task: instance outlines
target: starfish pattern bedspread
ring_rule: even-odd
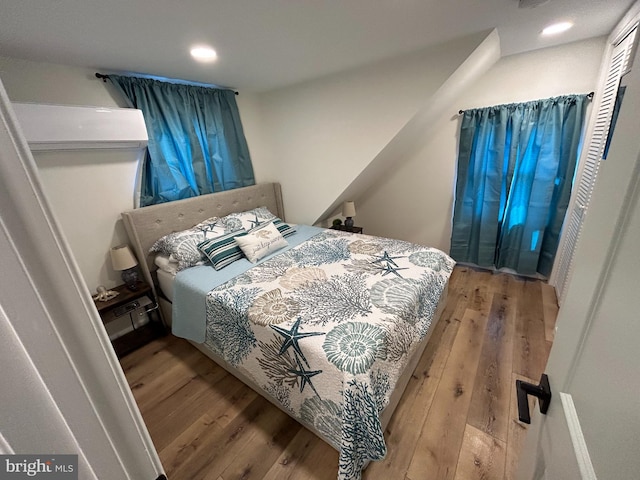
[[[296,419],[312,427],[340,452],[338,480],[360,479],[362,469],[368,460],[381,460],[387,453],[380,417],[406,364],[427,332],[455,262],[441,251],[402,241],[330,230],[326,230],[303,243],[251,269],[209,292],[206,299],[206,346],[249,377]]]

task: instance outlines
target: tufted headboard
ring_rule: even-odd
[[[155,272],[154,256],[149,254],[149,250],[156,240],[172,232],[185,230],[206,219],[215,216],[221,217],[230,213],[246,211],[256,207],[265,206],[273,213],[284,220],[284,213],[280,183],[264,183],[256,185],[150,206],[123,212],[122,217],[131,245],[138,260],[145,279],[155,289],[153,272]]]

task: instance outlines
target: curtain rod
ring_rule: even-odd
[[[586,95],[588,97],[586,98],[592,99],[594,95],[594,93],[596,92],[592,91]],[[464,114],[465,110],[459,110],[458,114],[460,115]]]
[[[106,83],[106,82],[109,77],[110,76],[106,74],[102,74],[98,72],[96,72],[95,75],[96,78],[101,79]],[[235,95],[239,95],[239,93],[238,91],[234,91]]]

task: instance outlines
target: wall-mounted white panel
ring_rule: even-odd
[[[13,107],[31,150],[111,149],[116,148],[143,148],[149,143],[142,111],[135,109],[75,106],[23,103],[12,103]]]

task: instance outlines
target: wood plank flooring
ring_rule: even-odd
[[[539,281],[464,267],[456,267],[450,281],[449,297],[443,314],[386,431],[388,453],[384,461],[371,463],[362,476],[366,480],[509,480],[514,478],[519,452],[526,433],[526,426],[518,422],[514,380],[521,379],[536,383],[544,369],[553,338],[557,306],[554,289]],[[121,363],[166,471],[169,480],[243,480],[258,479],[281,480],[332,480],[337,477],[338,453],[299,424],[230,375],[182,339],[167,335],[121,359]]]

